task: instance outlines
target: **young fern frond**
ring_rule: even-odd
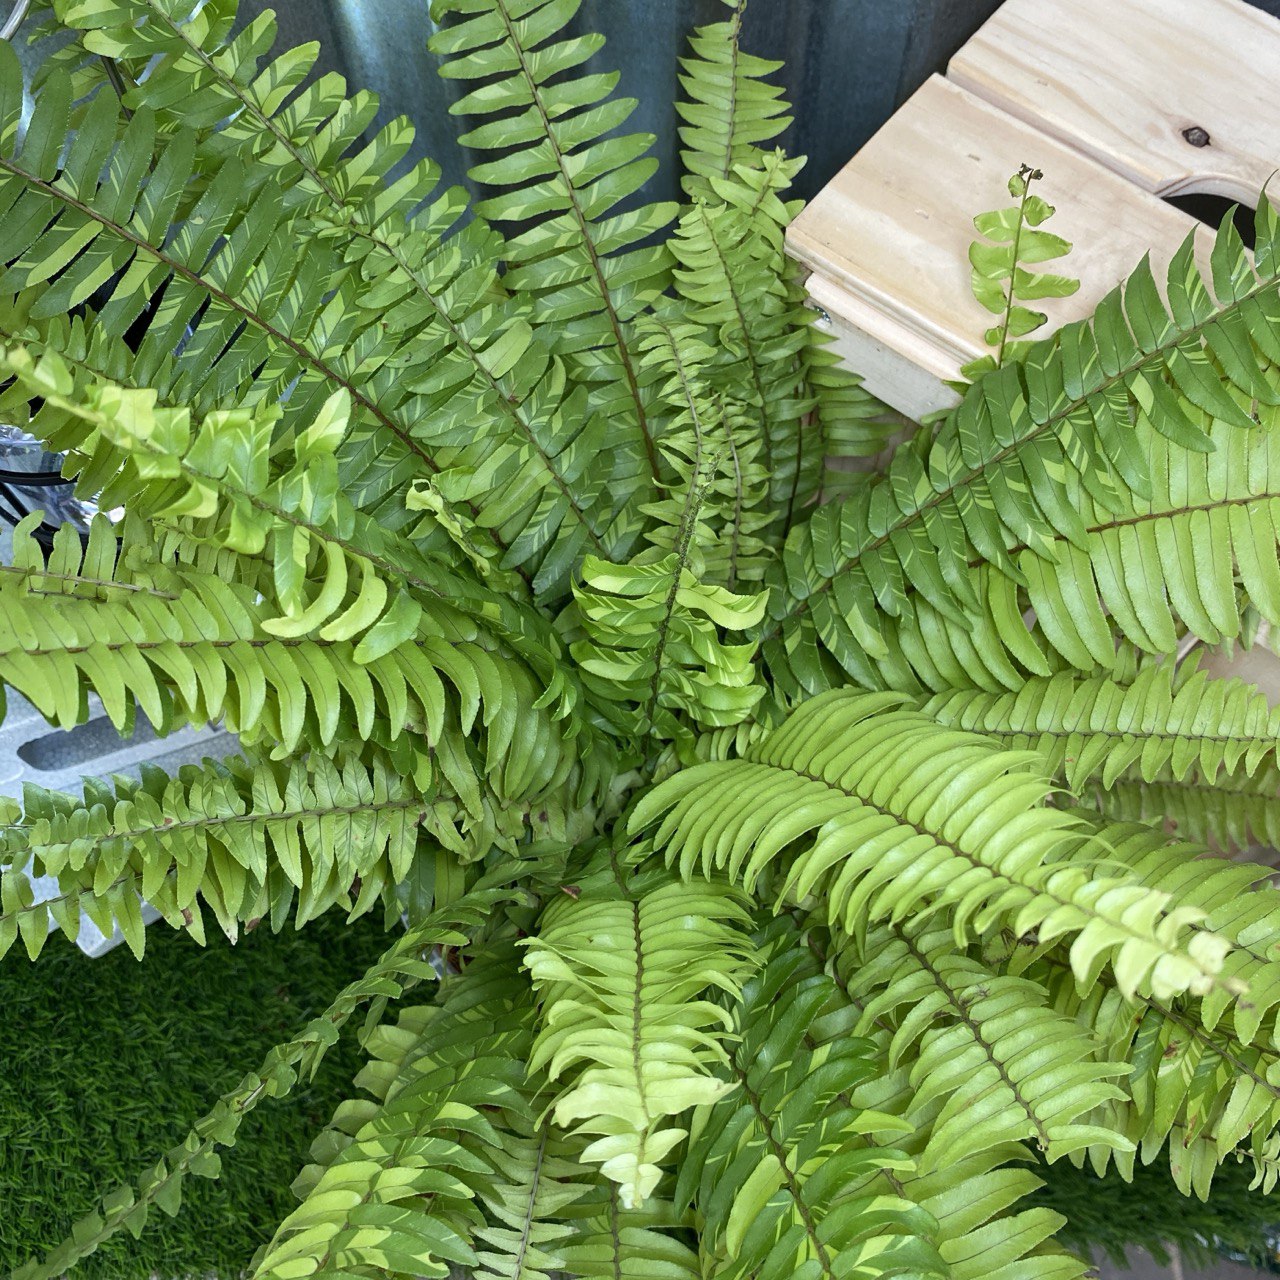
[[[943,724],[995,737],[1010,749],[1031,749],[1044,757],[1049,770],[1076,792],[1096,777],[1104,790],[1130,775],[1149,782],[1168,776],[1181,781],[1194,769],[1198,777],[1213,779],[1221,774],[1252,776],[1273,763],[1280,743],[1280,711],[1273,710],[1257,688],[1238,678],[1214,678],[1199,669],[1183,679],[1170,664],[1142,666],[1131,683],[1121,683],[1104,677],[1082,678],[1070,672],[1029,680],[1018,692],[1000,693],[960,690],[936,695],[923,704],[922,711]]]
[[[774,140],[792,124],[782,88],[768,81],[784,64],[750,55],[741,46],[742,23],[748,0],[722,0],[733,11],[728,21],[698,28],[689,39],[691,55],[681,59],[680,85],[688,99],[676,103],[676,110],[684,125],[679,129],[685,173],[681,183],[689,199],[711,198],[715,179],[729,179],[739,166],[756,167],[763,156],[759,145]]]
[[[562,622],[583,634],[569,645],[597,705],[621,734],[634,738],[652,737],[687,744],[694,728],[730,725],[745,720],[765,692],[756,679],[754,645],[725,643],[720,632],[746,632],[763,618],[764,594],[740,594],[707,581],[706,551],[725,538],[743,534],[743,517],[736,507],[740,469],[749,459],[733,447],[734,424],[718,414],[732,414],[732,408],[716,402],[705,383],[703,362],[710,353],[696,327],[654,316],[639,337],[646,375],[658,383],[658,394],[673,412],[661,448],[673,477],[668,498],[645,509],[660,522],[649,536],[654,545],[623,566],[587,558],[582,565],[583,585],[575,587],[575,607]]]
[[[540,998],[540,1027],[530,1063],[558,1087],[553,1106],[556,1124],[591,1139],[581,1156],[619,1186],[622,1208],[639,1209],[658,1187],[663,1167],[687,1131],[671,1121],[693,1106],[712,1102],[731,1088],[714,1071],[726,1059],[722,1042],[732,1025],[728,1014],[703,993],[738,996],[741,982],[756,963],[744,926],[749,920],[738,896],[716,885],[690,886],[660,881],[628,897],[602,886],[550,904],[535,935],[527,940],[525,962]]]
[[[1019,936],[1035,928],[1044,940],[1072,936],[1072,969],[1087,986],[1109,962],[1123,991],[1167,994],[1213,989],[1229,944],[1209,932],[1192,930],[1202,913],[1174,906],[1167,895],[1105,872],[1105,847],[1063,849],[1076,844],[1073,819],[1045,805],[1050,789],[1032,756],[1007,752],[977,735],[941,728],[918,712],[898,709],[899,697],[839,691],[811,700],[738,759],[697,765],[679,772],[644,796],[631,814],[634,831],[662,819],[653,842],[684,875],[718,872],[780,906],[816,899],[828,921],[853,933],[865,922],[952,908],[957,942],[1004,922]]]
[[[1215,555],[1192,560],[1180,549],[1168,588],[1191,625],[1205,614],[1205,601],[1181,589],[1192,564],[1204,564],[1209,592],[1236,558],[1249,593],[1274,594],[1273,544],[1263,527],[1269,507],[1254,502],[1251,516],[1217,500],[1219,467],[1238,484],[1253,484],[1243,453],[1262,447],[1270,433],[1250,431],[1280,398],[1270,366],[1280,354],[1280,221],[1264,196],[1258,207],[1258,251],[1251,262],[1229,220],[1222,225],[1213,252],[1212,287],[1198,272],[1190,238],[1170,263],[1165,304],[1146,261],[1102,303],[1094,320],[1073,323],[975,384],[934,436],[922,433],[896,451],[888,473],[793,533],[787,546],[785,592],[776,593],[763,641],[772,672],[786,687],[817,691],[849,677],[863,684],[875,681],[874,664],[890,658],[895,647],[882,618],[902,615],[914,593],[939,616],[962,628],[981,605],[973,569],[982,564],[1030,592],[1038,613],[1054,603],[1049,587],[1037,599],[1037,587],[1061,550],[1076,558],[1123,537],[1153,538],[1144,521],[1166,499],[1160,456],[1145,456],[1132,422],[1145,419],[1178,468],[1210,468],[1214,485],[1190,477],[1190,502],[1176,489],[1165,515],[1213,530]],[[1135,580],[1138,598],[1115,621],[1137,643],[1157,653],[1168,642],[1169,610],[1159,592]],[[1204,431],[1205,417],[1241,438],[1226,459],[1193,457],[1226,442]],[[1099,515],[1087,522],[1073,504],[1077,482],[1085,487]],[[1006,627],[1010,645],[1026,649],[1025,626],[1016,626],[1017,608]],[[1090,556],[1088,564],[1111,584],[1121,574]],[[1084,655],[1087,664],[1107,662],[1095,643]],[[1122,582],[1106,598],[1124,603],[1130,587]],[[1053,643],[1066,643],[1074,629],[1064,622]],[[1211,522],[1207,504],[1221,512]]]
[[[1021,304],[1028,301],[1069,296],[1079,290],[1079,280],[1059,274],[1029,271],[1024,264],[1051,261],[1070,253],[1071,243],[1040,228],[1054,213],[1053,207],[1031,192],[1031,185],[1044,177],[1040,171],[1024,164],[1008,183],[1009,194],[1019,201],[1016,206],[978,215],[973,223],[985,240],[972,242],[969,251],[973,292],[978,302],[1001,319],[983,335],[988,345],[996,348],[994,353],[967,364],[961,372],[970,381],[1010,360],[1022,357],[1029,344],[1020,340],[1044,324],[1048,316]]]
[[[729,1075],[735,1089],[697,1117],[677,1183],[676,1202],[694,1206],[705,1274],[778,1280],[798,1274],[829,1280],[846,1275],[910,1274],[942,1277],[949,1273],[933,1247],[936,1222],[912,1201],[892,1192],[893,1181],[914,1164],[891,1144],[906,1128],[900,1120],[852,1104],[851,1095],[879,1069],[871,1043],[851,1036],[832,980],[818,973],[811,954],[795,937],[782,936],[763,969],[745,984],[739,1015],[742,1036],[731,1054]],[[882,1176],[891,1182],[884,1190],[871,1185]]]

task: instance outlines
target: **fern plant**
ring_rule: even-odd
[[[1054,1241],[1062,1219],[1031,1196],[1037,1158],[1129,1178],[1139,1164],[1166,1163],[1181,1193],[1204,1196],[1228,1160],[1268,1190],[1280,1174],[1280,898],[1258,866],[1207,860],[1210,847],[1280,831],[1276,716],[1256,689],[1197,670],[1188,647],[1248,644],[1280,621],[1280,218],[1262,195],[1252,256],[1226,221],[1203,273],[1189,240],[1160,282],[1144,260],[1088,320],[1025,343],[1035,280],[1018,263],[1058,252],[1024,176],[1019,211],[979,224],[1000,243],[974,263],[1004,301],[1000,357],[944,419],[913,431],[879,475],[827,469],[830,456],[881,452],[893,421],[824,348],[783,245],[797,163],[771,148],[789,118],[769,64],[740,48],[742,0],[697,34],[681,67],[685,205],[644,203],[652,162],[611,73],[584,70],[602,41],[575,31],[579,0],[434,0],[431,31],[485,198],[440,187],[402,120],[367,138],[376,102],[314,68],[314,46],[275,53],[270,15],[236,28],[233,0],[51,0],[49,17],[72,35],[40,73],[29,118],[16,57],[0,43],[0,412],[66,457],[66,476],[120,517],[40,543],[27,522],[0,577],[0,678],[61,726],[82,722],[95,695],[120,731],[221,720],[240,736],[235,758],[3,804],[0,948],[38,956],[50,931],[89,916],[143,950],[142,900],[190,935],[380,911],[394,934],[382,961],[245,1077],[133,1186],[115,1188],[20,1280],[60,1276],[114,1232],[178,1208],[186,1175],[214,1175],[250,1109],[293,1088],[361,1011],[367,1064],[297,1181],[299,1204],[251,1264],[261,1280],[316,1276],[838,1277],[898,1274],[1067,1280],[1086,1266]],[[31,875],[56,876],[59,896],[34,902]]]

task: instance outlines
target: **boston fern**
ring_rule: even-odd
[[[143,951],[142,901],[191,935],[382,911],[394,936],[381,962],[256,1067],[132,1186],[116,1188],[22,1279],[59,1276],[114,1231],[178,1209],[185,1175],[213,1176],[250,1108],[290,1091],[356,1017],[367,1063],[297,1181],[299,1204],[252,1264],[261,1280],[319,1275],[846,1278],[892,1274],[1068,1280],[1086,1267],[1054,1242],[1059,1217],[1030,1204],[1036,1155],[1104,1171],[1166,1161],[1181,1191],[1206,1196],[1217,1166],[1238,1160],[1268,1189],[1280,1173],[1280,898],[1259,867],[1205,856],[1280,831],[1280,721],[1255,688],[1199,669],[1195,649],[1259,641],[1280,619],[1280,220],[1263,197],[1251,255],[1228,220],[1202,260],[1189,240],[1159,284],[1145,260],[1088,321],[1003,347],[949,416],[909,432],[877,475],[827,461],[883,453],[899,426],[827,352],[782,246],[797,164],[769,146],[789,121],[770,64],[740,50],[741,0],[681,60],[685,205],[644,203],[650,138],[622,131],[633,106],[591,62],[603,42],[571,31],[580,0],[434,0],[432,38],[484,199],[443,188],[401,120],[366,140],[376,101],[313,69],[314,45],[275,55],[269,15],[237,28],[233,0],[53,0],[51,19],[73,36],[40,72],[29,117],[17,57],[0,42],[0,415],[37,435],[104,512],[85,535],[24,520],[0,579],[0,677],[60,726],[83,722],[93,693],[120,731],[222,721],[240,736],[237,757],[5,803],[0,947],[39,954],[49,932],[89,917]],[[1051,290],[1018,264],[1034,236],[974,258],[1009,308]],[[1016,219],[1048,216],[1024,199],[1021,212],[981,222],[999,247]],[[34,903],[30,875],[56,876],[60,896]],[[1023,340],[1033,322],[1019,308],[995,327]]]

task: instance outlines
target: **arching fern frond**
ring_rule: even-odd
[[[1220,773],[1252,775],[1273,762],[1280,742],[1280,711],[1274,711],[1257,688],[1238,678],[1215,679],[1200,670],[1180,679],[1171,664],[1143,666],[1132,683],[1122,684],[1106,678],[1083,679],[1066,671],[1048,679],[1031,679],[1016,694],[958,691],[934,696],[921,709],[941,723],[993,736],[1012,749],[1032,749],[1043,756],[1054,775],[1062,775],[1073,791],[1095,777],[1106,790],[1129,772],[1148,782],[1167,775],[1182,781],[1194,770],[1199,777],[1216,778]]]
[[[1092,1118],[1093,1122],[1132,1140],[1134,1150],[1097,1145],[1088,1152],[1093,1169],[1101,1174],[1111,1159],[1129,1177],[1136,1157],[1150,1164],[1167,1145],[1171,1174],[1182,1192],[1206,1198],[1214,1174],[1223,1162],[1239,1153],[1256,1161],[1261,1177],[1280,1140],[1280,1058],[1272,1046],[1241,1044],[1224,1026],[1208,1030],[1194,1011],[1146,997],[1134,1004],[1113,991],[1099,989],[1082,999],[1062,969],[1044,971],[1055,1007],[1089,1028],[1098,1043],[1097,1056],[1127,1062],[1133,1070],[1122,1080],[1123,1098],[1106,1103]]]
[[[727,1013],[706,996],[719,993],[735,997],[754,960],[744,927],[748,918],[736,895],[714,885],[690,887],[668,881],[626,897],[603,886],[554,902],[545,912],[536,935],[527,940],[526,963],[540,997],[540,1029],[530,1063],[559,1087],[553,1107],[556,1123],[592,1140],[581,1155],[619,1185],[622,1208],[637,1209],[656,1191],[663,1165],[686,1131],[670,1122],[692,1106],[713,1101],[731,1087],[712,1073],[726,1058],[721,1042],[732,1025]]]
[[[575,752],[540,702],[543,693],[523,667],[479,645],[475,633],[434,627],[425,615],[416,638],[383,655],[358,664],[351,640],[285,639],[263,633],[262,618],[272,616],[250,590],[208,572],[167,570],[168,599],[137,592],[103,601],[30,593],[24,580],[0,579],[0,679],[26,696],[53,722],[69,728],[85,719],[88,691],[96,692],[116,729],[129,732],[138,707],[162,733],[175,724],[222,719],[246,741],[290,752],[304,743],[328,747],[338,740],[340,723],[348,740],[394,742],[407,733],[437,751],[435,763],[457,793],[479,809],[482,789],[508,803],[556,788],[575,768]],[[580,781],[590,794],[597,765],[588,761]]]
[[[138,910],[138,895],[157,908],[172,926],[189,930],[203,941],[202,903],[210,908],[224,931],[235,938],[239,923],[264,918],[282,928],[296,893],[298,927],[338,903],[358,916],[382,901],[392,919],[399,916],[396,886],[406,880],[418,850],[419,822],[431,812],[431,797],[421,794],[411,778],[399,778],[384,755],[373,753],[367,762],[345,751],[333,760],[317,753],[285,763],[239,758],[182,767],[174,778],[146,765],[139,781],[120,779],[112,786],[86,778],[84,801],[29,786],[20,820],[6,825],[0,835],[4,898],[21,899],[19,880],[28,875],[57,877],[60,896],[46,903],[33,903],[23,916],[0,917],[0,953],[21,933],[34,960],[52,921],[74,940],[82,909],[108,937],[118,921],[130,946],[140,955],[145,935]]]
[[[773,620],[765,632],[766,656],[779,679],[808,690],[827,688],[843,672],[859,682],[892,652],[879,616],[899,617],[913,592],[940,616],[961,627],[980,606],[972,569],[983,562],[1026,589],[1055,646],[1102,617],[1092,598],[1077,622],[1051,630],[1053,595],[1036,589],[1059,553],[1088,558],[1089,591],[1095,571],[1117,627],[1149,652],[1168,652],[1173,621],[1162,593],[1140,575],[1133,553],[1146,541],[1141,564],[1160,563],[1145,512],[1166,513],[1175,566],[1168,575],[1170,597],[1192,630],[1208,621],[1214,640],[1239,628],[1218,606],[1223,575],[1236,559],[1249,594],[1259,593],[1269,614],[1275,593],[1274,534],[1251,521],[1269,521],[1268,484],[1244,459],[1273,433],[1251,433],[1259,414],[1275,412],[1277,376],[1265,372],[1280,353],[1280,222],[1265,197],[1259,201],[1256,272],[1228,219],[1217,236],[1211,288],[1195,266],[1190,239],[1170,263],[1165,305],[1146,261],[1101,305],[1094,320],[1074,323],[974,385],[934,438],[924,432],[896,451],[887,476],[863,486],[837,508],[795,532],[786,548],[787,592],[774,595]],[[1215,554],[1197,561],[1184,544],[1193,527],[1214,538]],[[1145,457],[1133,421],[1147,421],[1164,454]],[[1249,508],[1220,501],[1223,474],[1247,493]],[[1111,624],[1106,654],[1097,642],[1085,648],[1085,666],[1110,665]],[[1225,439],[1205,432],[1207,420],[1238,436],[1224,458]],[[1119,567],[1119,544],[1138,540],[1125,554],[1132,582]],[[1081,518],[1077,485],[1083,485],[1094,506]],[[1162,458],[1168,457],[1174,488],[1167,490]],[[1187,575],[1198,571],[1197,590],[1185,590]]]
[[[1030,756],[1002,751],[980,736],[943,728],[918,712],[900,709],[896,695],[866,695],[843,690],[809,701],[738,759],[686,767],[645,795],[631,814],[634,831],[662,819],[653,840],[687,879],[696,870],[725,873],[749,892],[766,894],[778,904],[814,901],[828,920],[853,934],[870,921],[953,908],[956,941],[1005,921],[1018,936],[1036,928],[1043,940],[1072,936],[1072,968],[1086,986],[1109,961],[1123,990],[1168,993],[1213,988],[1228,944],[1210,933],[1191,930],[1200,913],[1174,907],[1167,896],[1104,869],[1105,847],[1078,845],[1072,818],[1045,805],[1050,788]]]
[[[306,1274],[363,1276],[372,1268],[425,1276],[447,1276],[452,1266],[479,1267],[486,1221],[481,1208],[495,1166],[512,1173],[503,1133],[505,1108],[523,1112],[524,1063],[531,1040],[533,1007],[527,984],[509,964],[499,976],[483,962],[475,980],[469,973],[443,981],[440,1005],[406,1010],[395,1025],[374,1030],[367,1043],[373,1060],[356,1081],[373,1096],[345,1102],[311,1152],[316,1159],[294,1183],[303,1203],[288,1216],[255,1262],[257,1280]],[[510,948],[498,949],[510,961]]]
[[[370,1005],[373,1018],[378,1018],[387,1003],[423,981],[436,981],[438,973],[423,954],[433,947],[463,948],[492,924],[491,914],[523,896],[522,891],[494,883],[474,888],[468,895],[435,913],[396,940],[373,967],[341,991],[331,1004],[290,1040],[269,1049],[257,1071],[251,1072],[233,1089],[222,1095],[210,1112],[195,1123],[185,1138],[141,1176],[136,1187],[118,1186],[103,1198],[101,1208],[76,1222],[72,1234],[41,1258],[32,1258],[14,1272],[24,1280],[56,1280],[122,1228],[140,1233],[154,1204],[171,1216],[180,1208],[182,1181],[190,1174],[216,1178],[220,1166],[219,1147],[233,1146],[244,1118],[262,1099],[285,1097],[301,1079],[312,1077],[325,1053],[337,1042],[343,1026],[359,1010]]]
[[[677,1182],[677,1204],[692,1203],[697,1215],[704,1274],[779,1280],[798,1274],[832,1280],[841,1275],[873,1276],[900,1273],[941,1277],[949,1274],[933,1243],[936,1222],[913,1202],[892,1192],[893,1178],[914,1166],[892,1143],[905,1128],[896,1118],[855,1106],[850,1095],[878,1071],[872,1046],[839,1025],[835,984],[817,972],[808,949],[786,938],[762,970],[746,983],[738,1015],[742,1035],[729,1060],[734,1089],[697,1118]],[[872,1186],[883,1175],[892,1183],[882,1190]],[[879,1134],[888,1146],[870,1140]]]
[[[912,1057],[895,1070],[887,1069],[896,1025],[884,1016],[865,1017],[866,1005],[849,987],[850,970],[860,964],[858,948],[843,941],[837,948],[822,930],[809,929],[804,939],[835,980],[855,1025],[875,1045],[879,1072],[853,1092],[851,1102],[897,1121],[900,1130],[885,1137],[868,1134],[870,1144],[893,1144],[908,1156],[909,1164],[892,1172],[888,1170],[872,1185],[916,1204],[936,1222],[934,1234],[937,1250],[953,1280],[980,1280],[1007,1267],[1030,1280],[1074,1280],[1088,1270],[1084,1262],[1054,1248],[1050,1239],[1061,1224],[1061,1216],[1041,1206],[1017,1207],[1042,1181],[1025,1165],[1032,1159],[1025,1143],[996,1143],[955,1162],[929,1158],[934,1122],[947,1102],[945,1090],[926,1102],[918,1099],[911,1083]],[[929,1164],[931,1172],[921,1171],[921,1160]],[[981,999],[981,987],[970,994]]]
[[[782,88],[768,81],[784,64],[750,55],[741,48],[742,24],[748,0],[722,0],[733,11],[728,21],[698,28],[689,39],[691,55],[681,59],[680,85],[688,99],[676,103],[676,110],[684,125],[679,129],[685,173],[681,184],[689,199],[710,198],[713,178],[728,179],[740,165],[755,167],[761,159],[760,144],[774,140],[790,125],[792,116]]]
[[[851,995],[863,1003],[862,1028],[884,1018],[895,1028],[889,1047],[889,1065],[909,1067],[914,1109],[943,1104],[930,1121],[930,1136],[919,1166],[922,1174],[935,1172],[1007,1143],[1032,1142],[1052,1161],[1098,1144],[1127,1150],[1127,1139],[1086,1119],[1088,1113],[1123,1094],[1113,1081],[1127,1073],[1126,1058],[1100,1059],[1086,1031],[1049,1007],[1044,988],[1025,978],[998,974],[976,959],[956,951],[951,929],[936,925],[876,927],[856,945],[857,963],[839,961]]]

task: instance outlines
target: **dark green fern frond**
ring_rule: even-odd
[[[620,212],[617,207],[652,175],[657,162],[645,156],[651,137],[616,133],[635,107],[632,100],[609,98],[616,76],[561,77],[600,50],[602,37],[563,35],[581,1],[435,0],[431,11],[438,22],[456,16],[432,37],[431,48],[446,59],[440,73],[447,78],[481,82],[451,107],[452,113],[487,119],[461,137],[463,146],[508,153],[471,170],[473,180],[503,190],[476,206],[478,214],[493,221],[526,225],[507,241],[505,285],[530,300],[534,322],[554,334],[554,349],[565,357],[574,380],[591,386],[589,413],[609,420],[610,446],[619,460],[613,474],[632,493],[658,470],[654,439],[631,345],[628,325],[667,284],[668,260],[665,246],[642,243],[669,223],[675,208],[653,204]]]
[[[1119,566],[1119,544],[1157,538],[1146,513],[1169,515],[1170,595],[1187,626],[1229,635],[1238,630],[1234,608],[1222,610],[1221,585],[1235,562],[1264,614],[1275,604],[1274,533],[1252,523],[1269,521],[1269,483],[1245,458],[1275,433],[1249,431],[1280,399],[1271,362],[1280,355],[1279,221],[1264,197],[1258,210],[1258,254],[1251,264],[1230,222],[1225,223],[1214,248],[1212,288],[1195,267],[1190,239],[1169,266],[1167,307],[1145,262],[1100,307],[1095,320],[1073,324],[977,383],[933,438],[923,433],[896,451],[887,476],[862,487],[836,511],[794,532],[787,549],[786,595],[774,594],[774,620],[765,632],[766,656],[778,678],[815,691],[846,675],[865,684],[894,648],[879,616],[900,617],[913,596],[959,628],[981,606],[972,571],[981,563],[1027,590],[1045,632],[1078,665],[1108,664],[1115,644],[1071,645],[1081,625],[1097,631],[1099,590],[1125,635],[1150,652],[1167,652],[1176,634],[1168,605],[1125,550],[1129,574]],[[1067,621],[1045,580],[1056,558],[1080,579],[1087,571],[1089,595],[1077,620]],[[1182,541],[1195,527],[1214,540],[1215,556],[1196,558]],[[1238,512],[1219,498],[1223,477],[1244,490],[1252,505]],[[1149,455],[1134,421],[1149,423]],[[1081,484],[1093,505],[1082,515],[1078,505]]]
[[[782,88],[768,81],[784,64],[750,55],[741,48],[742,23],[748,0],[722,0],[733,13],[727,22],[698,27],[688,41],[692,56],[681,58],[680,86],[688,98],[675,104],[683,124],[678,133],[684,146],[680,155],[686,171],[681,184],[689,199],[710,198],[713,178],[728,179],[740,165],[757,166],[762,154],[760,145],[776,139],[792,122]]]
[[[934,1247],[935,1220],[915,1204],[891,1191],[893,1177],[914,1166],[892,1143],[902,1131],[901,1121],[854,1105],[850,1095],[878,1071],[872,1044],[852,1036],[841,1022],[835,983],[818,972],[811,953],[794,938],[784,939],[762,971],[746,983],[738,1016],[742,1035],[731,1056],[729,1076],[735,1088],[697,1119],[677,1182],[676,1203],[694,1207],[705,1274],[778,1280],[798,1274],[830,1280],[847,1275],[909,1274],[942,1277],[949,1273]],[[874,1185],[887,1176],[890,1188]]]

